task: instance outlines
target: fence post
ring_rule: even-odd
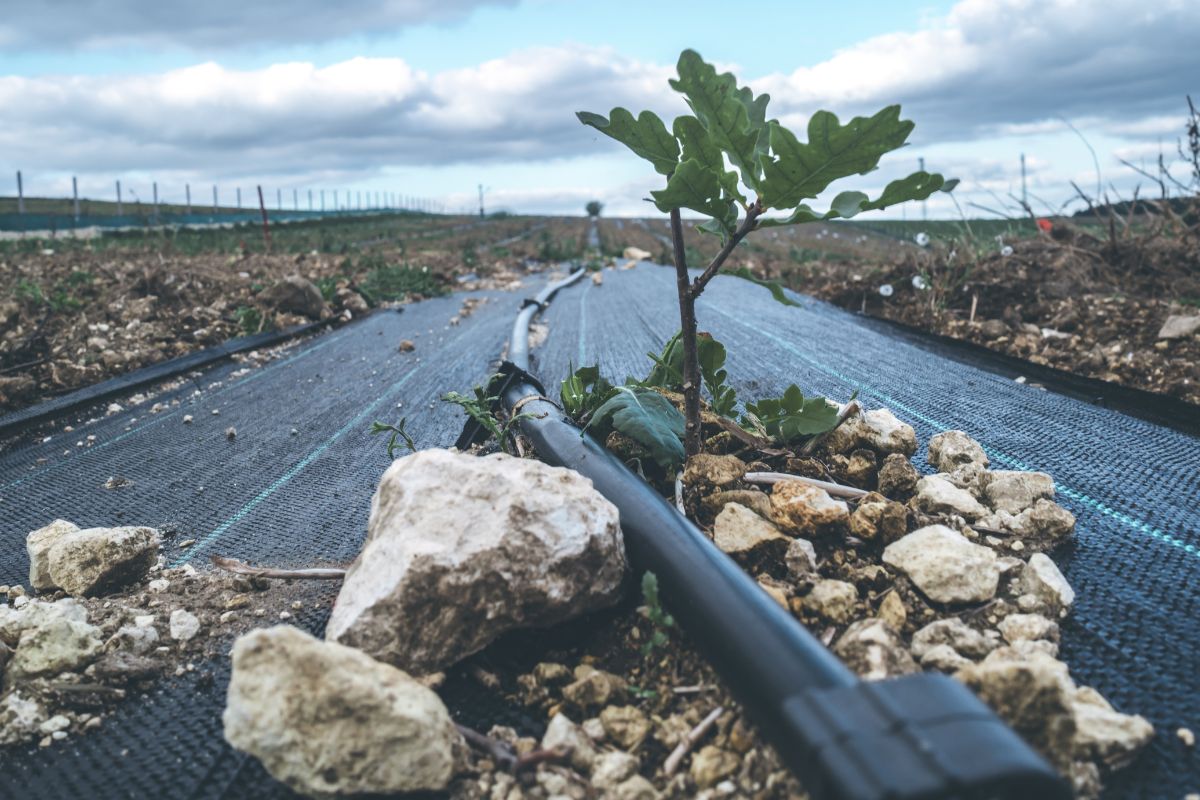
[[[23,189],[23,180],[21,171],[19,169],[16,174],[17,179],[18,199],[18,214],[23,215],[25,212]]]
[[[271,249],[271,242],[267,212],[263,198],[262,186],[258,184],[257,189],[263,228],[263,232],[266,252],[269,254]]]
[[[123,206],[121,186],[121,180],[116,180],[116,198],[117,216],[119,217],[123,215]]]
[[[185,213],[190,216],[192,212],[191,204],[190,187],[190,183],[185,183],[185,196],[186,200]]]
[[[308,211],[311,212],[314,210],[313,205],[313,193],[311,188],[307,190],[308,198]]]
[[[215,217],[218,213],[218,189],[216,184],[212,185],[213,204],[212,202],[213,214]]]
[[[77,176],[72,176],[73,198],[73,213],[74,223],[78,225],[80,217],[80,208],[77,184]]]
[[[158,224],[159,220],[159,208],[158,197],[157,182],[152,182],[153,200],[153,216],[154,224]]]
[[[299,208],[298,201],[298,191],[295,187],[293,190],[293,210],[297,212]]]
[[[240,187],[237,187],[236,192],[236,207],[239,211],[242,207],[241,192]]]
[[[325,211],[325,189],[319,190],[320,198],[320,211],[323,212]]]
[[[282,197],[281,188],[277,188],[277,211],[282,211]]]

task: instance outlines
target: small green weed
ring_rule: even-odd
[[[391,433],[387,446],[388,457],[394,459],[396,450],[400,442],[412,452],[417,452],[415,443],[411,436],[405,431],[406,418],[402,418],[394,425],[373,421],[370,433],[375,434],[387,432]]]
[[[370,269],[359,286],[360,291],[371,304],[401,300],[411,295],[421,295],[425,297],[433,297],[445,294],[447,290],[427,268],[418,268],[405,265],[384,264]]]
[[[665,647],[669,640],[669,635],[667,631],[675,626],[675,619],[663,609],[659,596],[659,588],[657,578],[654,572],[645,572],[642,578],[642,586],[643,598],[645,603],[643,613],[645,617],[655,628],[641,649],[643,656],[648,656],[656,649]]]

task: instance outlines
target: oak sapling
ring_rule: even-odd
[[[666,178],[666,188],[651,193],[655,206],[670,217],[681,332],[686,454],[693,455],[701,450],[700,394],[701,378],[697,339],[696,301],[741,241],[753,231],[763,228],[852,217],[864,211],[882,209],[905,201],[926,199],[936,191],[950,191],[957,182],[922,170],[888,184],[876,198],[855,190],[838,192],[824,212],[804,203],[822,195],[836,180],[874,170],[883,155],[904,146],[914,123],[900,119],[900,106],[890,106],[869,117],[855,117],[843,126],[834,114],[821,110],[810,117],[807,143],[765,113],[770,97],[739,86],[732,73],[719,73],[693,50],[685,50],[678,60],[678,78],[670,80],[671,87],[682,94],[694,114],[676,117],[670,130],[654,112],[642,111],[636,116],[622,107],[613,108],[608,117],[588,112],[577,112],[580,121],[621,142]],[[689,275],[680,210],[687,209],[708,217],[699,230],[718,236],[723,246],[697,277]],[[728,273],[753,280],[747,269]],[[783,216],[766,216],[772,209],[786,212]]]

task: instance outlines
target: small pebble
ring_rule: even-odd
[[[231,426],[225,431],[225,435],[228,440],[232,441],[236,439],[237,433],[236,428]]]
[[[177,546],[182,549],[187,548],[195,544],[197,540],[193,539],[188,539],[181,541]]]
[[[279,620],[288,620],[292,618],[292,614],[287,611],[281,611],[279,614]]]
[[[189,414],[184,416],[181,421],[185,424],[191,424],[193,421],[193,416]]]
[[[219,409],[213,409],[210,413],[214,416],[219,416],[220,412]]]
[[[1193,747],[1195,744],[1195,734],[1189,728],[1181,727],[1176,732],[1177,736],[1186,747]]]

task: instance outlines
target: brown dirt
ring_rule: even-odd
[[[450,218],[416,230],[411,222],[396,222],[396,234],[367,240],[335,242],[328,252],[272,254],[250,252],[243,243],[237,253],[182,254],[168,244],[107,247],[50,245],[43,250],[0,252],[0,414],[130,371],[264,329],[281,329],[309,319],[273,309],[257,298],[262,290],[295,273],[326,289],[332,314],[341,314],[358,299],[334,293],[345,288],[356,294],[375,266],[405,264],[429,270],[432,290],[479,288],[501,283],[550,262],[581,255],[586,229],[585,220],[516,218],[480,221]],[[397,300],[407,302],[424,297],[416,290]]]

